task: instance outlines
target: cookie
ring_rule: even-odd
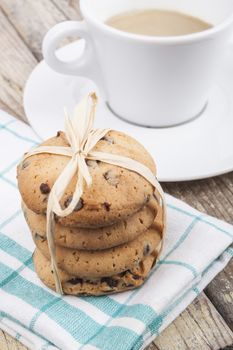
[[[157,255],[156,251],[161,246],[161,237],[159,231],[153,228],[150,228],[134,240],[126,244],[121,245],[117,247],[99,251],[90,251],[78,250],[61,247],[56,246],[56,259],[58,267],[64,270],[68,273],[83,278],[105,277],[120,273],[136,266],[147,256],[151,254],[155,256]],[[33,237],[34,241],[38,249],[49,259],[50,257],[47,240],[38,236],[34,232]]]
[[[60,269],[58,271],[64,293],[71,295],[92,295],[96,296],[120,292],[136,288],[142,285],[147,277],[152,267],[155,260],[155,255],[148,255],[135,267],[118,274],[116,274],[110,277],[106,277],[91,279],[85,279],[71,275]],[[36,272],[43,283],[51,289],[55,290],[55,286],[54,277],[51,268],[50,261],[36,248],[33,258]]]
[[[63,226],[58,223],[55,224],[55,229],[54,236],[56,245],[81,250],[98,250],[111,248],[128,242],[133,240],[140,234],[147,230],[153,223],[157,209],[157,202],[151,199],[147,206],[144,206],[143,209],[137,212],[125,220],[120,221],[110,226],[95,229],[87,228],[72,228],[67,226]],[[42,214],[37,214],[30,210],[24,204],[22,205],[26,221],[30,229],[33,233],[35,237],[40,236],[41,239],[46,238],[46,216]]]
[[[149,200],[153,193],[153,186],[140,175],[135,172],[113,165],[98,161],[94,161],[86,160],[92,179],[92,185],[88,187],[84,183],[84,191],[82,196],[73,213],[63,218],[57,217],[57,221],[63,225],[85,227],[101,227],[110,225],[125,219],[140,210]],[[17,173],[19,189],[23,200],[28,208],[37,213],[42,214],[46,213],[47,202],[48,196],[53,185],[57,178],[70,160],[70,157],[52,154],[38,154],[30,157],[23,161],[17,168]],[[147,166],[154,174],[156,173],[154,161],[144,147],[131,137],[120,132],[115,131],[111,131],[97,143],[93,150],[125,156],[135,160]],[[63,208],[67,207],[72,198],[77,178],[77,173],[70,182],[62,199],[61,204]],[[64,133],[60,132],[56,136],[46,141],[41,145],[56,146],[69,146]]]

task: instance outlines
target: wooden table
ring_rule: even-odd
[[[0,107],[19,118],[26,120],[24,113],[22,99],[24,85],[30,73],[42,57],[41,52],[41,45],[42,39],[47,30],[55,24],[66,19],[76,19],[80,18],[77,0],[0,0]],[[217,350],[222,349],[233,350],[233,261],[218,275],[189,307],[149,346],[147,350],[182,350],[190,349],[195,350]],[[169,193],[185,201],[199,210],[227,221],[233,224],[233,172],[229,174],[201,181],[177,183],[167,183],[162,186]],[[5,333],[0,330],[0,350],[25,350],[25,347]]]

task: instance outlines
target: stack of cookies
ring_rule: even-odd
[[[162,212],[159,197],[150,183],[137,173],[123,168],[98,161],[86,160],[92,179],[92,186],[84,186],[83,195],[72,213],[65,217],[55,216],[55,221],[54,237],[56,249],[56,259],[59,270],[59,275],[64,293],[74,295],[100,295],[128,290],[140,286],[145,280],[155,262],[161,248],[163,227]],[[18,179],[19,189],[22,197],[24,214],[36,246],[34,254],[34,262],[36,271],[41,280],[51,289],[55,289],[55,283],[53,274],[51,270],[50,257],[46,234],[46,212],[48,196],[54,183],[68,162],[69,157],[53,154],[35,154],[18,165]],[[120,132],[110,131],[94,146],[94,151],[100,151],[124,156],[135,160],[145,165],[155,174],[156,170],[153,160],[144,147],[131,137]],[[42,146],[70,146],[63,132],[58,132],[56,136],[44,142]],[[60,204],[64,209],[68,206],[73,196],[76,180],[75,175],[67,188]]]

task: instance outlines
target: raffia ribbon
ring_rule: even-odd
[[[47,216],[46,229],[48,245],[51,258],[51,267],[54,275],[56,290],[58,293],[63,294],[61,282],[59,277],[58,268],[56,261],[55,245],[54,240],[54,226],[55,224],[54,215],[65,217],[72,213],[80,199],[83,193],[84,180],[89,187],[92,183],[92,179],[87,165],[85,160],[96,160],[122,167],[139,174],[154,186],[160,194],[160,204],[163,209],[163,221],[164,225],[163,234],[165,229],[166,219],[166,210],[164,194],[162,189],[155,176],[148,167],[130,158],[114,154],[95,151],[91,151],[97,143],[110,129],[97,129],[93,130],[93,126],[97,102],[97,97],[95,93],[91,93],[83,99],[79,105],[75,108],[73,118],[70,118],[65,111],[65,129],[66,137],[70,145],[69,147],[51,146],[39,146],[25,155],[24,159],[28,158],[34,155],[44,153],[55,154],[69,157],[70,159],[66,166],[56,180],[49,194],[47,206]],[[61,209],[60,201],[63,196],[68,185],[73,177],[77,172],[77,180],[72,199],[67,208]]]

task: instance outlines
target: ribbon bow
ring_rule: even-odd
[[[89,187],[92,183],[92,178],[85,160],[96,160],[125,168],[138,173],[151,183],[158,191],[161,197],[161,204],[163,207],[164,221],[165,219],[165,201],[163,191],[155,176],[148,167],[130,158],[114,154],[96,151],[92,151],[94,147],[100,139],[106,135],[111,129],[93,129],[97,101],[97,97],[95,93],[91,93],[84,98],[79,105],[75,108],[72,120],[65,110],[65,131],[66,137],[70,145],[69,147],[55,146],[39,146],[25,155],[24,159],[37,154],[46,153],[66,156],[71,158],[61,173],[56,180],[49,194],[47,206],[47,214],[46,229],[48,245],[51,258],[51,267],[54,274],[56,289],[58,293],[63,294],[62,286],[60,281],[56,259],[54,237],[54,214],[63,217],[67,216],[73,212],[83,193],[84,180]],[[68,185],[73,177],[77,172],[77,180],[72,200],[64,210],[60,205],[60,201],[63,196]]]

